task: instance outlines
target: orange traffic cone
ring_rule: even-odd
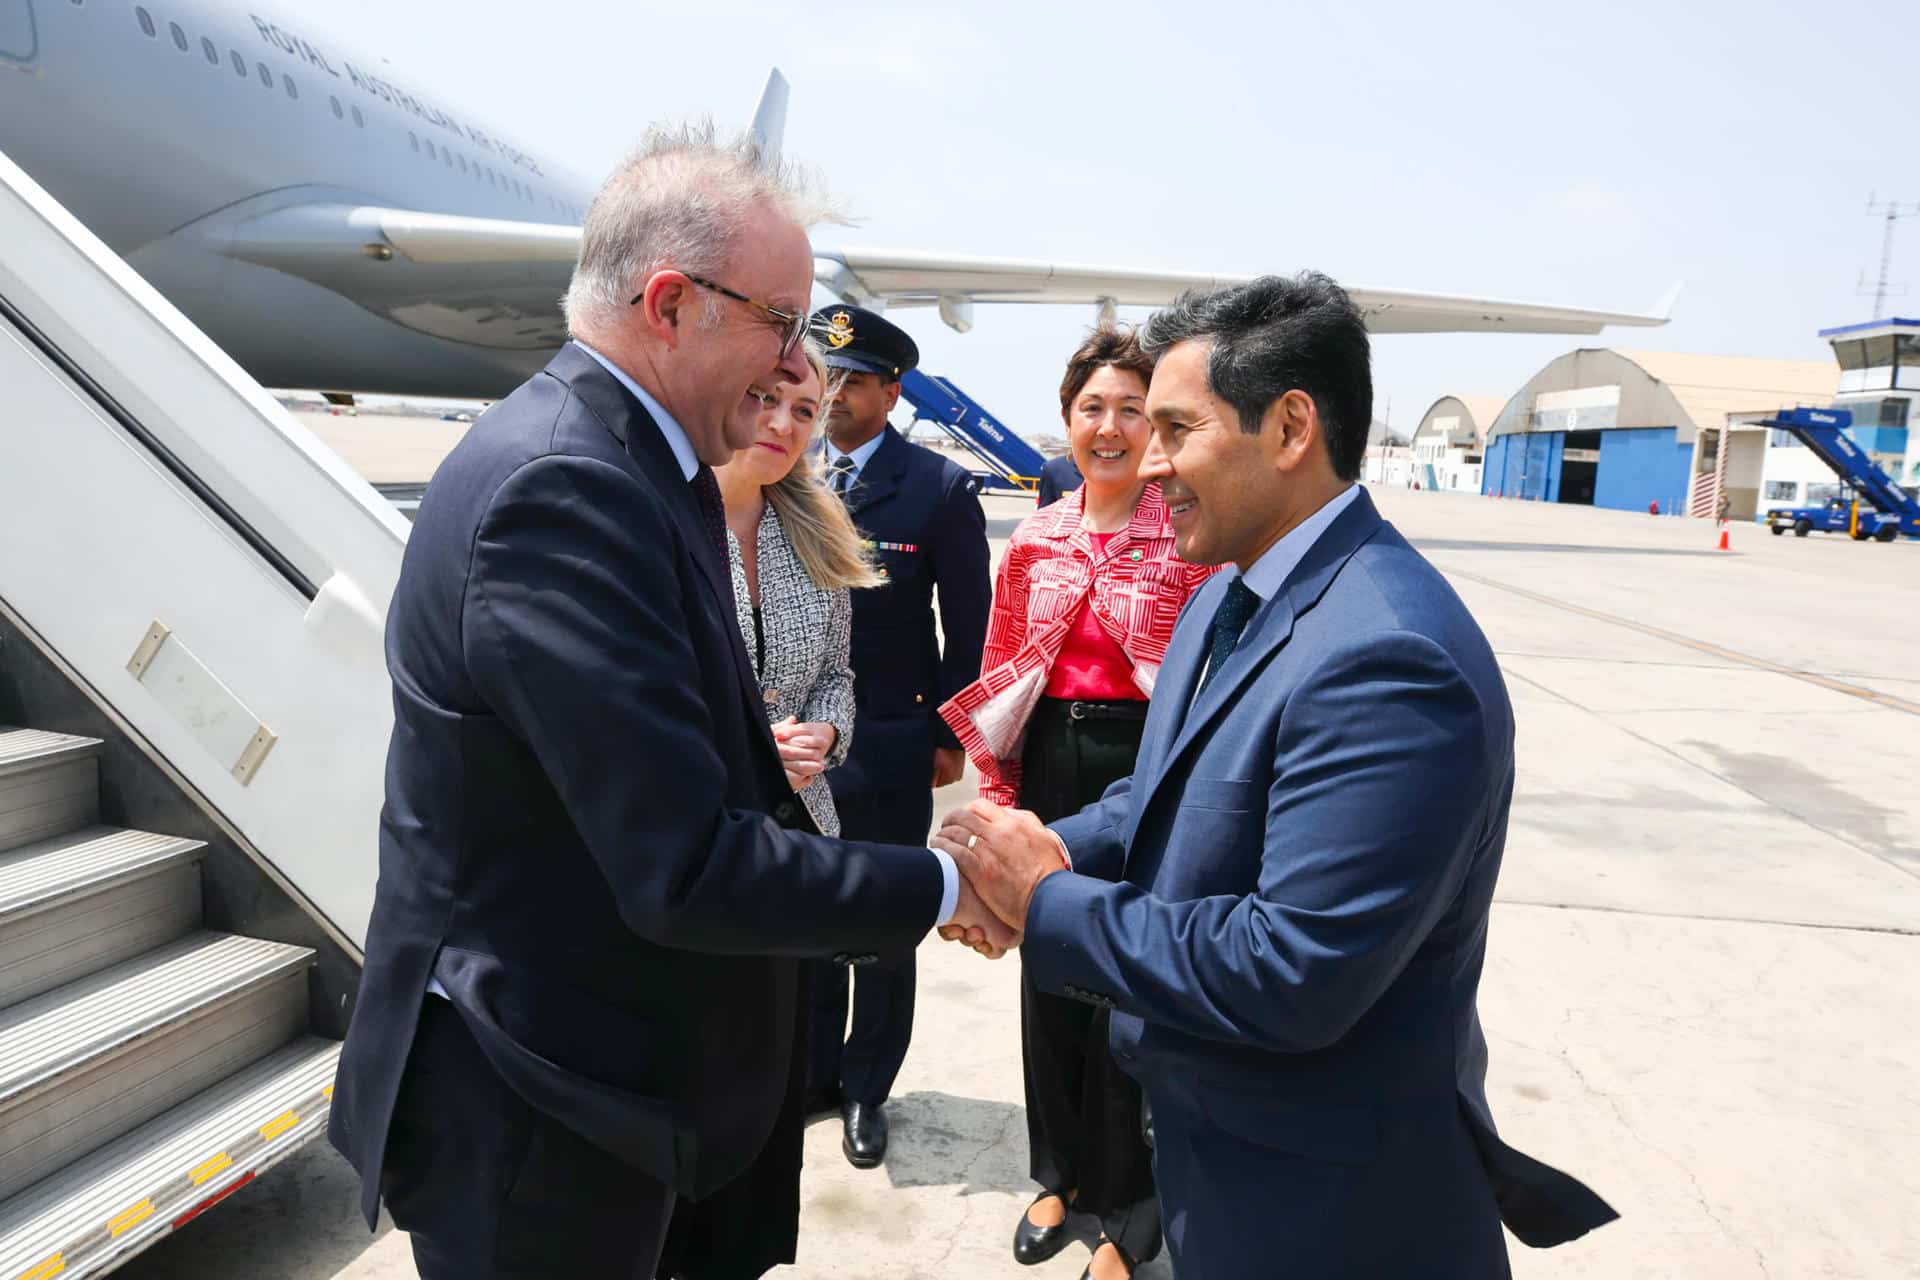
[[[1718,550],[1723,551],[1730,551],[1730,531],[1724,527],[1721,530],[1718,546]]]

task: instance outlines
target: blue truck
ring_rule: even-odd
[[[1845,533],[1858,541],[1892,542],[1902,534],[1920,539],[1920,500],[1896,483],[1847,432],[1853,421],[1850,410],[1800,408],[1781,411],[1764,425],[1791,433],[1811,450],[1842,481],[1843,493],[1820,507],[1769,508],[1765,522],[1776,537],[1790,530],[1801,538],[1814,531]]]

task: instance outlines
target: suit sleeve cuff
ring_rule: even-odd
[[[950,923],[957,907],[959,888],[959,873],[951,856],[941,850],[929,848],[929,852],[937,859],[940,865],[943,879],[943,890],[937,917],[933,927],[938,928]]]
[[[1046,833],[1051,836],[1055,843],[1065,868],[1069,871],[1073,871],[1073,859],[1064,839],[1049,827]]]

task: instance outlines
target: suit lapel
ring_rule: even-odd
[[[1171,746],[1156,756],[1134,810],[1135,827],[1158,791],[1193,744],[1227,711],[1247,684],[1290,639],[1298,619],[1315,607],[1351,556],[1377,533],[1382,522],[1364,489],[1322,534],[1269,602],[1254,615],[1236,648],[1196,699],[1193,695],[1206,655],[1206,639],[1214,611],[1226,589],[1225,574],[1213,578],[1194,601],[1186,624],[1175,634],[1155,694],[1170,699],[1162,733],[1150,736],[1163,739],[1171,729]]]
[[[711,543],[697,499],[672,450],[646,407],[593,357],[573,343],[567,343],[550,363],[547,370],[560,379],[622,445],[661,495],[681,529],[685,545],[727,635],[736,682],[771,751],[774,745],[766,728],[759,689],[739,626],[730,566]]]

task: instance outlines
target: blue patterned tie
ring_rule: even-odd
[[[1228,659],[1236,646],[1246,624],[1260,605],[1262,599],[1246,585],[1241,577],[1235,577],[1230,583],[1214,615],[1209,628],[1208,660],[1195,696],[1204,690]]]

